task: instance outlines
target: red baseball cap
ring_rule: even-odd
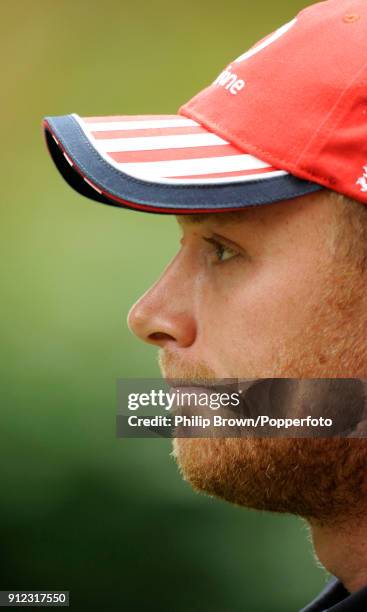
[[[49,151],[57,167],[68,183],[83,195],[103,203],[147,211],[173,214],[228,211],[290,199],[328,188],[367,204],[367,0],[327,0],[304,9],[294,19],[263,39],[231,63],[211,84],[180,108],[177,115],[112,116],[82,117],[74,114],[44,118],[44,130]]]

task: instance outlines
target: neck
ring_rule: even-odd
[[[350,593],[357,591],[367,585],[367,517],[355,521],[350,520],[345,524],[332,525],[322,524],[310,521],[310,525],[315,553],[319,560],[326,570],[338,578]]]

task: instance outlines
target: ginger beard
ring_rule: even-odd
[[[352,517],[356,519],[364,514],[367,504],[367,440],[362,438],[250,438],[178,438],[173,441],[173,454],[183,477],[195,489],[239,505],[250,508],[298,515],[317,525],[343,524]],[[274,368],[273,378],[366,378],[363,374],[367,369],[365,334],[365,320],[361,317],[357,277],[349,272],[343,276],[348,282],[338,283],[330,274],[330,285],[323,288],[326,300],[320,300],[314,313],[317,324],[302,330],[290,347],[281,346]],[[160,369],[166,378],[181,378],[204,383],[220,376],[204,363],[187,364],[182,356],[167,349],[159,354]],[[242,368],[232,376],[262,378],[261,366],[256,372],[246,368],[246,349]],[[349,331],[352,316],[355,334],[339,333],[340,343],[336,341],[335,329],[340,327],[341,315]],[[338,325],[336,326],[332,308],[338,311]]]

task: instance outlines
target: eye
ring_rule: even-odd
[[[204,238],[205,241],[211,244],[214,248],[215,253],[219,261],[219,262],[223,262],[233,258],[239,254],[227,245],[213,238]]]

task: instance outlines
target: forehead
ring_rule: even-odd
[[[279,227],[285,224],[290,225],[313,221],[316,225],[326,219],[330,222],[330,214],[335,213],[336,203],[329,198],[327,190],[289,200],[284,200],[274,203],[258,206],[251,206],[240,210],[214,213],[203,213],[175,215],[179,225],[184,229],[188,229],[192,226],[210,226],[221,227],[230,226],[235,227],[241,226],[258,227],[262,229]]]
[[[242,221],[246,216],[246,211],[248,214],[249,210],[242,210],[238,211],[233,211],[218,213],[201,213],[185,215],[177,215],[176,218],[178,222],[181,226],[197,225],[201,225],[205,223],[211,223],[226,225],[233,223]]]
[[[295,221],[301,217],[308,217],[314,207],[319,208],[319,200],[320,196],[312,194],[311,196],[306,196],[291,200],[285,200],[278,202],[265,205],[247,207],[240,210],[214,213],[202,213],[178,215],[175,217],[182,229],[187,229],[204,226],[220,228],[221,227],[249,227],[253,228],[258,227],[263,230],[266,228],[273,228],[277,225],[281,225]]]

